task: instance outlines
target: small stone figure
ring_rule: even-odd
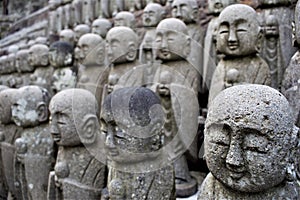
[[[19,77],[21,84],[21,86],[29,85],[30,81],[30,75],[34,72],[35,68],[28,63],[29,50],[25,49],[27,50],[19,50],[16,55],[16,67],[18,74],[19,72]]]
[[[54,94],[62,90],[69,88],[74,88],[76,83],[76,75],[75,70],[73,67],[73,58],[74,53],[73,48],[69,43],[65,42],[57,41],[52,44],[49,49],[49,61],[50,65],[54,68],[52,79],[51,92]]]
[[[12,111],[11,107],[12,107],[17,95],[17,89],[6,89],[0,92],[0,111],[1,113],[0,118],[1,130],[0,134],[1,142],[1,160],[6,162],[2,162],[0,167],[3,172],[3,179],[5,188],[2,189],[7,189],[11,196],[18,199],[22,199],[20,184],[19,180],[15,180],[15,171],[14,162],[15,158],[14,156],[16,150],[14,144],[16,139],[21,136],[22,128],[15,125],[12,119]],[[6,190],[3,196],[7,196]]]
[[[54,143],[51,137],[48,122],[49,115],[48,106],[50,100],[50,96],[46,90],[38,86],[25,86],[18,89],[17,99],[15,101],[12,107],[12,119],[17,126],[24,127],[20,138],[16,139],[15,143],[16,151],[16,157],[15,164],[16,176],[20,181],[20,185],[22,189],[22,195],[23,199],[34,199],[32,200],[46,199],[48,180],[48,175],[53,167],[55,161],[54,154]]]
[[[229,70],[234,69],[238,71],[238,77],[235,84],[244,84],[248,83],[268,85],[271,83],[269,66],[261,57],[257,55],[259,41],[261,33],[255,10],[249,6],[240,4],[235,4],[227,7],[222,11],[219,17],[219,23],[218,23],[216,36],[217,42],[217,50],[225,56],[220,61],[213,75],[209,96],[209,104],[217,94],[228,86],[227,73]]]
[[[77,50],[79,55],[80,69],[79,67],[77,87],[79,88],[83,88],[89,91],[94,94],[99,104],[97,105],[101,105],[102,93],[104,85],[107,83],[107,78],[109,70],[105,65],[105,41],[98,35],[90,33],[91,34],[86,34],[81,37],[77,45]]]
[[[115,27],[111,29],[110,30],[107,34],[106,40],[107,42],[107,50],[106,48],[109,63],[112,64],[111,70],[109,74],[111,75],[109,76],[116,76],[118,79],[127,72],[131,70],[134,67],[138,65],[137,56],[138,42],[138,38],[135,32],[131,29],[127,27],[121,26],[119,27]]]
[[[128,27],[132,29],[134,29],[136,24],[136,22],[134,14],[131,13],[126,11],[122,11],[122,12],[117,13],[115,17],[114,18],[114,27],[123,26]]]
[[[34,67],[35,69],[34,73],[31,75],[30,80],[30,85],[37,85],[44,88],[48,91],[51,91],[51,83],[53,72],[53,68],[49,66],[49,58],[48,60],[49,49],[46,45],[38,44],[34,44],[29,50],[28,62],[30,66]]]
[[[102,14],[104,18],[111,18],[116,14],[117,10],[116,4],[116,0],[101,0],[101,4]]]
[[[90,26],[92,21],[97,17],[99,16],[96,16],[96,0],[83,0],[83,23]]]
[[[106,37],[107,33],[112,27],[112,23],[108,20],[103,18],[99,18],[99,19],[94,20],[92,24],[92,33],[97,34],[103,38],[104,40]]]
[[[53,199],[57,200],[62,199],[100,199],[101,191],[105,184],[105,165],[99,161],[88,151],[88,147],[94,144],[98,139],[99,141],[100,129],[97,115],[98,109],[97,102],[94,96],[89,91],[81,89],[66,89],[56,94],[51,100],[49,108],[51,115],[51,133],[54,140],[59,148],[54,171],[50,173],[49,178],[48,199]]]
[[[211,84],[211,80],[213,75],[213,73],[218,63],[219,59],[217,55],[216,44],[216,31],[218,23],[218,17],[222,10],[226,7],[234,3],[236,3],[236,0],[212,0],[208,1],[208,12],[212,17],[208,25],[205,36],[204,42],[204,46],[203,67],[203,88],[205,89],[209,89]]]
[[[77,25],[74,29],[75,36],[74,38],[74,42],[77,44],[78,41],[81,36],[90,32],[91,31],[89,26],[86,24],[81,24]]]
[[[299,129],[293,124],[293,115],[288,102],[284,96],[273,88],[262,85],[247,84],[249,85],[240,85],[231,87],[223,91],[214,99],[209,108],[208,115],[206,122],[204,145],[206,162],[211,173],[208,174],[201,187],[198,200],[233,199],[295,199],[299,199],[299,185],[296,180],[295,173],[295,167],[297,155],[299,151],[298,142],[298,133]]]
[[[164,9],[160,4],[154,3],[149,3],[145,8],[143,14],[143,25],[146,30],[143,41],[142,42],[140,46],[139,59],[141,63],[145,64],[150,63],[154,61],[153,43],[155,39],[155,35],[156,27],[160,21],[164,19],[165,15],[165,13]]]
[[[72,16],[74,16],[74,22],[73,27],[77,26],[76,25],[84,23],[83,20],[83,0],[73,0],[72,3],[72,12],[73,12]]]
[[[198,5],[196,0],[174,0],[172,4],[172,17],[177,18],[183,21],[186,25],[188,29],[188,33],[191,39],[190,43],[191,43],[191,51],[189,55],[188,60],[199,72],[202,77],[203,71],[203,65],[202,67],[203,59],[203,53],[204,39],[205,33],[204,29],[199,26],[198,21]]]
[[[144,88],[136,88],[124,88],[116,90],[106,97],[103,104],[101,118],[102,124],[101,129],[106,135],[106,140],[105,144],[107,150],[109,171],[108,180],[109,199],[175,199],[175,187],[173,166],[169,163],[161,166],[161,161],[164,160],[163,141],[163,137],[162,128],[164,120],[164,115],[161,109],[159,98],[150,89]]]
[[[60,30],[59,37],[59,41],[66,42],[67,42],[74,46],[75,44],[75,36],[76,38],[75,32],[71,29],[65,29],[61,31]]]

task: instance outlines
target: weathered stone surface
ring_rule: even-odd
[[[207,164],[211,172],[206,178],[201,188],[198,199],[268,199],[272,198],[279,199],[283,198],[294,199],[299,199],[299,186],[296,182],[295,171],[295,164],[297,164],[298,151],[297,147],[298,135],[298,129],[293,123],[293,118],[292,111],[286,98],[279,92],[267,86],[249,84],[231,87],[221,92],[213,101],[209,109],[205,127],[205,136],[204,145]]]
[[[112,24],[108,19],[100,18],[95,20],[94,20],[92,24],[92,28],[91,32],[95,34],[97,34],[103,38],[104,40],[106,37],[106,35],[108,31],[112,28]]]

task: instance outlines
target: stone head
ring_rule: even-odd
[[[196,22],[198,17],[198,5],[196,0],[174,0],[172,4],[172,17],[177,18],[181,20],[185,23],[187,24]]]
[[[50,130],[53,138],[56,143],[61,146],[77,146],[82,144],[82,143],[87,145],[95,142],[98,132],[99,128],[98,113],[98,108],[97,101],[94,95],[90,92],[86,90],[77,88],[75,89],[67,89],[62,91],[58,93],[52,98],[50,103],[49,108],[51,115],[50,120],[51,128]]]
[[[186,26],[181,20],[173,18],[168,18],[170,19],[165,19],[161,21],[158,25],[156,29],[156,34],[154,46],[155,47],[156,55],[158,58],[164,61],[181,60],[187,58],[190,53],[191,48],[190,43],[190,38],[188,35],[188,30]]]
[[[126,11],[122,11],[122,12],[117,13],[115,17],[114,18],[114,25],[115,27],[122,26],[128,27],[130,28],[134,28],[135,26],[136,21],[135,18],[134,14],[131,13]]]
[[[79,38],[79,40],[77,44],[76,51],[77,56],[76,57],[78,58],[79,62],[86,66],[93,65],[104,65],[105,55],[105,42],[99,35],[91,33],[86,34]]]
[[[297,3],[295,9],[295,15],[294,17],[295,25],[294,29],[295,27],[295,33],[294,33],[297,44],[300,45],[300,1],[297,1]]]
[[[17,89],[13,89],[9,88],[9,89],[2,90],[0,93],[0,113],[1,111],[0,119],[0,123],[6,125],[12,123],[13,123],[12,116],[12,111],[11,107],[12,107],[14,102],[15,102],[17,91]]]
[[[165,11],[163,7],[159,4],[155,3],[150,3],[144,8],[143,15],[143,25],[146,27],[156,27],[161,20],[164,19],[165,15]]]
[[[68,66],[71,66],[73,63],[73,56],[74,52],[73,47],[71,44],[67,42],[58,41],[53,43],[52,43],[49,49],[49,62],[52,67],[56,68],[60,68]]]
[[[81,24],[77,25],[74,29],[75,37],[75,43],[77,43],[80,37],[85,34],[90,33],[90,31],[91,31],[89,26],[86,24]]]
[[[69,29],[63,29],[65,30],[61,30],[59,34],[59,41],[67,42],[73,45],[74,45],[75,41],[75,32],[73,30]]]
[[[14,53],[10,53],[7,57],[7,64],[8,64],[5,71],[7,71],[9,73],[15,72],[16,70],[15,62],[16,60],[16,54]]]
[[[107,33],[112,27],[112,23],[108,20],[104,18],[99,18],[101,19],[97,19],[93,21],[92,26],[92,33],[97,34],[103,38],[104,40],[106,37]]]
[[[208,13],[209,13],[213,15],[219,15],[222,10],[226,7],[232,4],[236,3],[236,0],[209,0],[208,3]]]
[[[19,50],[16,54],[16,68],[19,73],[26,72],[33,72],[35,68],[33,66],[29,65],[28,58],[29,54],[29,50],[27,49],[22,49],[24,50]]]
[[[49,114],[48,109],[49,102],[51,97],[50,96],[47,90],[41,87],[32,85],[30,86],[24,86],[18,89],[17,99],[15,101],[12,107],[12,118],[16,125],[23,127],[34,127],[42,123],[44,123],[48,121]]]
[[[268,15],[266,19],[265,34],[265,35],[271,37],[269,36],[278,37],[279,35],[279,24],[277,19],[275,15]]]
[[[121,26],[119,27],[115,27],[109,30],[109,31],[106,38],[107,45],[106,49],[108,60],[111,63],[117,64],[122,63],[131,62],[135,61],[137,56],[138,42],[138,37],[136,33],[131,29],[127,27]]]
[[[295,150],[297,145],[297,137],[298,129],[294,124],[292,111],[286,98],[276,90],[267,86],[250,84],[234,86],[224,90],[214,99],[209,109],[205,127],[205,134],[204,145],[206,161],[209,169],[216,179],[226,186],[237,191],[244,192],[260,192],[269,189],[282,183],[287,178],[287,171],[291,169],[291,159],[293,159],[293,150]]]
[[[7,63],[7,55],[3,55],[5,56],[1,56],[0,59],[0,74],[4,74],[5,72],[5,68],[6,68],[8,64]]]
[[[16,45],[12,45],[8,47],[8,54],[13,54],[17,53],[17,52],[19,49],[20,48]]]
[[[241,4],[235,4],[227,7],[220,13],[218,26],[216,31],[217,49],[218,51],[226,56],[231,57],[247,56],[248,55],[255,54],[258,50],[259,39],[261,38],[261,32],[259,24],[257,19],[257,15],[255,10],[249,6]]]
[[[44,67],[48,66],[49,62],[48,56],[49,52],[49,50],[48,46],[40,44],[36,44],[31,47],[30,48],[28,54],[28,62],[30,66],[35,67]]]
[[[46,37],[38,37],[35,39],[35,43],[37,44],[41,44],[48,45],[48,38]]]
[[[161,132],[164,121],[164,114],[159,99],[155,93],[146,88],[136,88],[124,88],[115,90],[105,98],[101,112],[101,129],[106,135],[106,140],[105,144],[109,159],[110,159],[118,163],[138,163],[148,158],[143,154],[153,152],[158,150],[162,147]],[[134,154],[134,156],[129,156],[130,154]]]

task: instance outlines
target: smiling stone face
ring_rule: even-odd
[[[290,151],[295,143],[297,134],[295,134],[291,111],[288,103],[284,96],[275,90],[269,87],[260,85],[242,85],[232,87],[224,91],[217,96],[210,107],[205,130],[205,152],[208,167],[217,180],[226,186],[238,191],[247,192],[259,192],[273,187],[281,183],[285,179],[286,173],[286,168],[288,163]]]
[[[233,56],[231,57],[249,55],[257,52],[257,45],[259,37],[260,30],[255,10],[250,7],[246,5],[239,4],[235,4],[227,7],[222,11],[219,17],[219,25],[217,29],[217,33],[216,37],[217,41],[217,50],[227,56]]]

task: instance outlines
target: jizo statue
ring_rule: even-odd
[[[299,199],[299,186],[296,182],[295,171],[295,164],[297,164],[298,145],[298,128],[294,125],[292,112],[288,102],[284,96],[273,88],[267,86],[252,84],[244,85],[234,86],[223,91],[214,99],[209,108],[208,115],[205,126],[205,134],[204,145],[206,162],[210,172],[205,179],[201,187],[198,199],[262,199]]]
[[[90,153],[87,148],[92,145],[98,140],[100,133],[100,129],[98,119],[98,111],[99,113],[97,102],[93,94],[86,90],[82,89],[66,89],[56,94],[51,100],[49,108],[51,115],[51,133],[54,140],[58,146],[58,153],[55,166],[54,171],[50,173],[49,178],[48,199],[100,199],[102,189],[105,185],[105,166],[92,155]]]
[[[114,18],[114,25],[115,27],[122,26],[128,27],[132,29],[134,29],[136,24],[136,22],[134,14],[131,13],[126,11],[122,11],[122,12],[117,13],[115,17]]]
[[[90,33],[90,31],[91,31],[89,26],[86,24],[81,24],[77,25],[74,29],[75,36],[74,41],[77,44],[78,41],[81,36],[85,34]]]
[[[209,102],[211,102],[218,93],[224,89],[233,85],[251,83],[267,85],[271,83],[269,66],[267,64],[261,57],[257,55],[259,42],[260,44],[261,32],[255,10],[249,6],[240,4],[235,4],[227,7],[222,11],[219,17],[219,24],[218,22],[216,37],[217,43],[216,47],[219,52],[224,55],[220,61],[213,75],[210,89]],[[233,70],[237,75],[234,81],[231,79]]]
[[[95,34],[97,34],[103,38],[104,40],[106,37],[106,35],[108,31],[112,28],[112,24],[108,19],[100,18],[95,20],[94,20],[92,24],[92,30],[91,32]]]

